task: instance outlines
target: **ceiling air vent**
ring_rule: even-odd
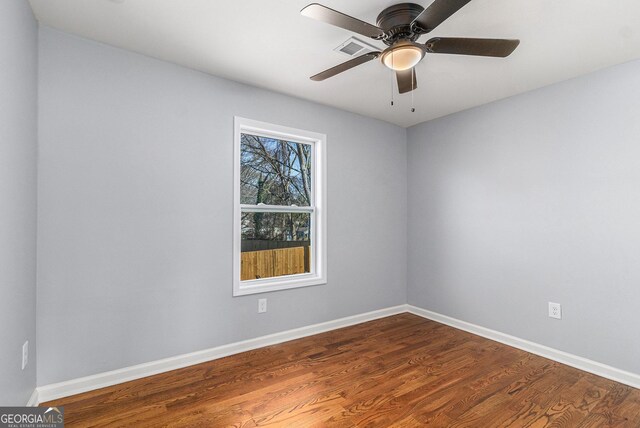
[[[379,49],[360,40],[354,37],[351,37],[343,43],[333,50],[335,51],[343,53],[351,57],[354,57],[362,55],[368,52],[378,51]]]

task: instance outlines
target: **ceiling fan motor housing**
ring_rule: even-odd
[[[414,20],[425,9],[421,6],[413,3],[401,3],[389,7],[383,10],[377,17],[377,26],[381,28],[385,33],[385,38],[381,41],[390,46],[400,39],[415,41],[422,33],[413,28],[411,24]]]

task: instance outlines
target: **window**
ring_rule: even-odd
[[[326,234],[325,135],[236,117],[235,122],[235,156],[234,265],[233,292],[235,296],[322,284],[326,282]]]

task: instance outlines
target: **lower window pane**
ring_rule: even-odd
[[[306,213],[243,212],[241,224],[241,280],[250,280],[306,273],[310,273],[311,259],[311,213]]]

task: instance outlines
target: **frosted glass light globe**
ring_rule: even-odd
[[[403,43],[391,47],[384,51],[381,58],[384,65],[393,70],[397,71],[401,71],[413,68],[416,65],[421,61],[424,56],[424,51],[420,47],[410,43]]]

